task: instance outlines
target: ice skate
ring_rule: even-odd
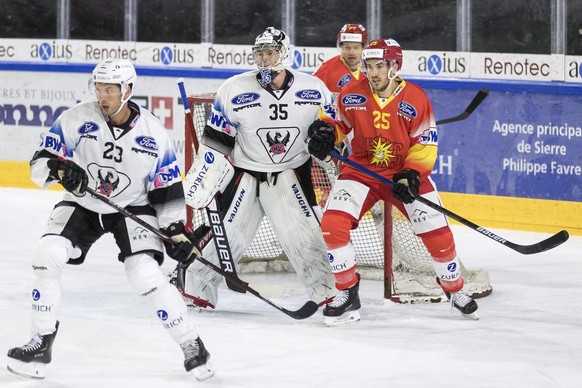
[[[476,311],[478,307],[477,303],[468,295],[462,291],[454,292],[452,293],[442,289],[450,303],[451,309],[456,308],[463,316],[471,319],[478,320],[479,316],[477,315]],[[442,286],[439,279],[437,277],[437,283]]]
[[[210,354],[205,348],[202,341],[199,337],[194,340],[191,340],[181,345],[185,357],[184,366],[187,372],[192,373],[197,381],[203,381],[212,377],[215,373],[209,362]]]
[[[459,291],[454,293],[445,293],[451,304],[451,309],[455,308],[464,316],[471,319],[478,320],[479,318],[476,312],[478,308],[477,304],[470,296],[463,292]]]
[[[340,290],[338,293],[330,303],[326,305],[323,311],[324,319],[325,326],[338,326],[356,322],[360,320],[359,308],[361,307],[359,296],[359,285],[360,277],[358,273],[358,282],[353,286],[345,290]]]
[[[60,322],[57,321],[54,332],[46,335],[33,334],[31,340],[26,344],[20,347],[13,348],[8,351],[8,360],[7,369],[13,373],[22,376],[35,379],[44,379],[45,375],[46,365],[51,362],[52,345],[56,336]]]

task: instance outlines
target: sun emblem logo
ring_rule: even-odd
[[[370,163],[379,166],[389,166],[390,162],[397,157],[393,152],[393,143],[384,142],[382,138],[378,138],[377,140],[372,140],[372,147],[369,151],[372,155]]]

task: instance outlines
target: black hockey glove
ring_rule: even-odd
[[[335,143],[335,130],[332,125],[321,120],[316,120],[308,127],[308,149],[310,153],[320,160],[325,160],[328,156],[329,152],[334,149]]]
[[[419,173],[414,170],[402,170],[394,175],[393,178],[394,184],[392,188],[393,196],[395,198],[406,204],[414,202],[415,198],[418,194],[420,184],[420,180]]]
[[[164,241],[166,252],[171,258],[179,262],[185,262],[191,259],[192,260],[201,255],[201,253],[195,245],[199,239],[191,229],[180,221],[171,224],[166,228],[162,229],[162,232],[172,239],[172,242]],[[197,232],[201,229],[198,227]]]
[[[81,197],[85,195],[88,182],[88,177],[85,171],[78,165],[70,160],[58,159],[49,159],[47,162],[50,172],[50,176],[54,179],[59,180],[64,189],[79,197]]]

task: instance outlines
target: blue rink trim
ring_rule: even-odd
[[[418,84],[426,89],[459,90],[477,90],[485,87],[491,91],[508,92],[523,92],[541,94],[566,95],[582,95],[582,83],[561,82],[531,81],[498,80],[482,79],[435,78],[427,77],[405,77],[404,78]],[[193,68],[185,68],[150,66],[136,66],[137,73],[141,76],[219,79],[226,79],[246,71],[239,69]],[[44,72],[79,73],[89,74],[96,64],[66,63],[5,62],[0,62],[0,71],[21,71]]]

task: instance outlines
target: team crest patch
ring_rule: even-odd
[[[262,128],[257,131],[257,134],[266,152],[273,163],[281,163],[285,161],[289,151],[298,138],[300,132],[298,128]]]

